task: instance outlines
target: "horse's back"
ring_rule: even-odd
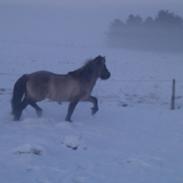
[[[45,99],[46,98],[47,98],[54,101],[70,101],[79,96],[80,94],[80,84],[78,80],[67,74],[68,75],[63,75],[57,74],[47,71],[38,71],[27,75],[28,79],[27,84],[27,96],[32,99],[36,101],[40,101]]]

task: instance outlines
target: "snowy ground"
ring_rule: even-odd
[[[181,183],[183,180],[182,171],[183,167],[182,150],[183,134],[182,109],[183,102],[181,98],[183,86],[181,82],[182,72],[181,68],[182,64],[181,56],[159,55],[151,53],[140,53],[120,50],[87,48],[81,47],[38,47],[31,45],[2,43],[0,51],[1,59],[0,81],[1,85],[0,96],[0,143],[1,147],[0,158],[0,180],[4,183],[14,182],[21,183],[27,182],[44,183],[57,183],[61,182],[72,183],[98,183],[105,182],[109,183],[134,182],[142,183],[151,182],[166,182]],[[25,109],[21,122],[13,122],[10,113],[10,103],[12,88],[15,81],[22,74],[41,69],[45,69],[60,73],[64,73],[78,67],[83,63],[85,59],[95,56],[100,53],[105,55],[107,60],[107,65],[112,74],[111,80],[105,81],[99,81],[96,86],[94,93],[99,99],[100,110],[94,118],[90,114],[90,104],[82,103],[78,105],[73,116],[74,123],[68,123],[63,120],[65,116],[67,108],[67,104],[58,105],[58,104],[45,101],[40,104],[44,110],[44,114],[42,118],[37,118],[33,109],[29,108]],[[178,109],[174,111],[169,111],[169,105],[171,90],[171,78],[176,78],[178,82],[177,90],[179,97],[177,100],[177,105]]]
[[[183,101],[182,97],[183,89],[183,77],[182,70],[183,64],[182,55],[175,55],[137,52],[133,51],[110,49],[92,42],[92,44],[78,42],[71,44],[73,42],[59,43],[39,42],[21,41],[25,39],[18,37],[14,39],[7,37],[0,40],[0,148],[0,182],[5,183],[100,183],[134,183],[183,183],[183,160],[182,156],[183,148],[183,123],[182,119],[183,113]],[[73,123],[64,122],[67,108],[67,104],[60,105],[46,101],[39,103],[44,110],[43,118],[37,118],[33,109],[29,107],[24,111],[21,122],[14,122],[11,115],[10,103],[13,85],[18,77],[24,73],[28,73],[38,70],[48,70],[59,73],[65,73],[81,66],[87,58],[93,58],[99,54],[106,55],[107,65],[112,74],[111,78],[106,81],[98,81],[93,94],[98,97],[100,110],[93,118],[90,114],[90,104],[84,103],[79,103],[73,116]],[[175,77],[177,81],[176,95],[176,110],[170,111],[171,81]]]

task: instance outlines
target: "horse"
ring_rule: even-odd
[[[42,109],[38,106],[37,102],[47,99],[58,102],[58,103],[63,102],[69,102],[68,110],[66,115],[65,120],[72,123],[71,117],[78,102],[82,101],[86,101],[90,102],[94,105],[91,109],[92,116],[99,110],[98,103],[98,99],[90,94],[91,93],[96,83],[97,79],[107,80],[112,75],[107,68],[105,62],[106,62],[105,57],[99,55],[95,58],[88,61],[82,66],[80,68],[70,72],[66,74],[57,74],[52,72],[46,71],[37,71],[29,74],[25,74],[20,77],[15,83],[13,89],[13,94],[11,102],[12,109],[12,113],[15,121],[21,120],[20,119],[23,111],[28,105],[32,106],[35,110],[38,116],[42,116]]]

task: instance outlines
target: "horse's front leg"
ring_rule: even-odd
[[[91,102],[93,105],[92,109],[91,107],[92,113],[92,115],[96,114],[96,113],[99,109],[98,105],[98,101],[96,97],[92,96],[90,96],[87,101]]]
[[[72,122],[71,117],[77,104],[78,104],[79,100],[75,100],[71,102],[70,103],[68,109],[68,110],[65,120],[69,122]]]

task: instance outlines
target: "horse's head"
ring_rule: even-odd
[[[106,57],[98,56],[93,60],[96,62],[96,67],[98,68],[96,68],[98,71],[99,77],[104,80],[108,79],[111,75],[109,71],[106,66],[105,61],[106,63],[105,58]]]

